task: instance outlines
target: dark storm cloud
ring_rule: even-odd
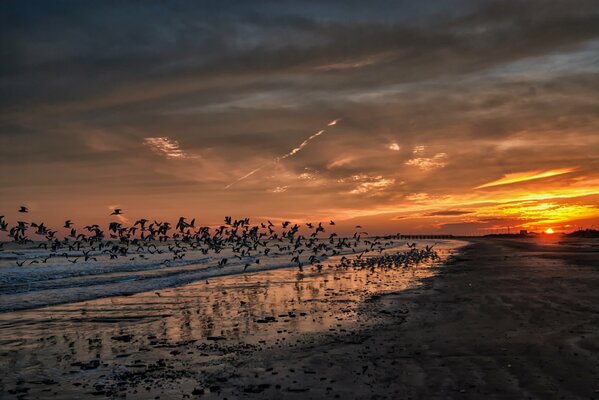
[[[456,3],[455,17],[432,15],[425,22],[415,26],[404,22],[410,16],[400,7],[391,8],[385,18],[373,14],[369,19],[355,19],[364,9],[376,8],[374,4],[356,6],[352,15],[337,9],[346,9],[335,2],[323,9],[324,15],[293,14],[300,7],[270,7],[273,3],[224,2],[220,8],[213,3],[194,7],[191,3],[134,2],[117,4],[108,2],[5,3],[3,36],[13,39],[3,41],[2,89],[9,92],[12,102],[83,100],[126,85],[136,85],[151,80],[153,86],[172,85],[182,81],[211,81],[221,77],[234,76],[245,82],[285,73],[310,74],[317,86],[330,88],[380,84],[383,73],[385,85],[477,70],[497,64],[577,45],[599,34],[599,16],[592,2],[551,2],[502,2]],[[364,68],[334,68],[340,64],[358,63],[374,56],[382,57]],[[328,66],[333,69],[313,69]]]

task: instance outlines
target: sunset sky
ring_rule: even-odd
[[[16,221],[19,205],[30,206],[28,218],[58,225],[68,218],[80,223],[108,222],[111,207],[122,207],[126,218],[148,217],[175,220],[179,215],[194,216],[203,224],[219,223],[224,216],[312,221],[336,219],[341,230],[360,224],[374,232],[481,234],[520,229],[568,231],[583,227],[599,228],[599,5],[597,1],[411,1],[117,1],[18,1],[0,3],[0,214]]]

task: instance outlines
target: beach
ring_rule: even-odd
[[[580,246],[579,242],[540,244],[534,241],[489,239],[476,239],[457,258],[418,288],[376,298],[366,304],[374,312],[384,312],[389,317],[375,327],[336,341],[323,340],[289,352],[272,352],[260,362],[250,361],[243,367],[263,365],[278,371],[283,370],[289,385],[295,381],[310,390],[294,398],[376,398],[477,399],[481,398],[516,399],[590,399],[599,397],[599,293],[596,288],[599,283],[599,249],[596,242]],[[306,368],[317,371],[317,375],[306,375]]]
[[[0,314],[2,335],[1,368],[8,372],[0,379],[2,398],[283,398],[534,398],[599,398],[599,264],[599,242],[560,241],[557,237],[551,241],[480,238],[448,245],[443,264],[394,270],[307,270],[302,273],[288,268],[231,275],[153,291]]]
[[[335,268],[343,257],[354,258],[361,255],[359,247],[354,253],[330,257],[322,269],[307,265],[303,270],[289,266],[288,256],[274,254],[266,257],[250,271],[243,271],[243,263],[233,262],[223,269],[216,262],[224,254],[197,257],[192,253],[187,261],[178,265],[159,264],[153,258],[133,263],[128,259],[110,263],[106,256],[96,263],[71,265],[63,260],[49,260],[48,265],[30,264],[17,269],[11,259],[17,256],[25,260],[40,259],[39,250],[12,250],[4,254],[4,267],[0,271],[4,284],[0,301],[2,310],[11,310],[0,314],[1,341],[0,368],[11,372],[0,379],[3,394],[11,398],[71,398],[91,396],[139,398],[176,398],[193,393],[219,397],[225,392],[222,376],[246,357],[254,358],[263,351],[279,348],[291,348],[327,336],[336,337],[351,333],[386,316],[372,316],[362,307],[372,296],[404,290],[420,284],[420,279],[434,274],[436,269],[429,263],[396,268]],[[440,257],[438,264],[454,254],[465,242],[448,240],[438,243],[420,240],[418,246],[434,245]],[[382,252],[392,253],[409,249],[404,241]]]

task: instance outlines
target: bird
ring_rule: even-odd
[[[28,207],[24,206],[20,206],[20,209],[17,211],[20,213],[28,213],[29,211]]]
[[[78,233],[71,220],[64,221],[64,228],[71,230],[61,239],[56,231],[42,223],[18,221],[10,230],[9,235],[18,245],[32,242],[27,236],[28,232],[46,237],[38,246],[47,250],[32,263],[46,263],[49,257],[62,256],[72,263],[80,263],[85,265],[91,261],[102,261],[102,257],[113,260],[122,257],[132,261],[153,260],[144,254],[169,254],[158,262],[166,266],[174,265],[185,257],[194,263],[193,252],[214,257],[218,268],[222,268],[236,260],[242,262],[244,272],[254,264],[260,264],[260,255],[288,256],[301,272],[304,265],[313,265],[321,271],[323,260],[335,255],[354,254],[354,261],[341,261],[340,265],[358,268],[367,268],[409,265],[434,257],[432,245],[420,250],[416,248],[416,243],[409,245],[410,251],[396,255],[382,254],[384,249],[394,245],[393,241],[399,239],[398,235],[362,239],[367,233],[360,230],[352,236],[342,237],[331,231],[326,237],[323,222],[308,222],[300,224],[284,220],[281,224],[283,232],[275,232],[274,225],[270,220],[253,226],[249,218],[235,219],[226,215],[223,225],[216,227],[196,226],[196,218],[180,217],[176,224],[150,219],[139,219],[131,227],[127,221],[109,222],[105,230],[97,224],[88,224]],[[0,230],[7,231],[10,225],[0,215]],[[123,215],[122,208],[115,208],[110,215]],[[366,251],[380,253],[375,256],[366,256]],[[336,225],[331,219],[327,225]],[[357,224],[357,230],[363,228]],[[74,257],[71,252],[78,252]]]

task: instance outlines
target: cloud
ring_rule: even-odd
[[[144,139],[144,143],[148,146],[155,152],[159,154],[164,156],[169,159],[184,159],[189,157],[188,154],[181,149],[178,141],[167,137],[148,137]]]
[[[4,195],[0,198],[0,209],[11,209],[34,191],[50,205],[65,204],[64,212],[95,199],[102,205],[144,199],[139,206],[167,214],[197,207],[182,199],[200,198],[198,207],[208,216],[235,211],[249,215],[296,216],[323,214],[332,208],[340,215],[372,215],[380,210],[419,215],[424,230],[434,216],[425,216],[432,210],[479,210],[482,204],[502,204],[517,199],[553,201],[598,193],[599,105],[599,17],[597,1],[449,1],[445,2],[333,1],[306,2],[238,1],[209,4],[122,1],[116,6],[100,2],[23,2],[7,0],[0,47],[4,62],[0,66],[0,166]],[[505,184],[506,171],[548,172],[565,165],[579,167],[554,179],[528,179],[529,184]],[[313,121],[328,121],[335,116],[344,116],[334,135],[322,134],[302,150],[302,142],[316,131]],[[227,183],[262,172],[235,191],[223,191]],[[442,220],[476,218],[477,214],[447,215]],[[268,191],[290,185],[295,188],[274,196]],[[278,163],[271,161],[291,152],[295,154]],[[142,142],[152,151],[138,151]],[[147,132],[169,132],[150,137]]]
[[[414,155],[423,153],[424,152],[426,147],[423,145],[418,145],[414,147],[412,152]]]
[[[315,70],[320,71],[332,71],[363,68],[377,64],[383,61],[391,55],[387,53],[387,54],[374,55],[359,59],[343,61],[331,64],[321,65],[315,67]]]
[[[326,167],[327,169],[331,169],[348,165],[355,161],[355,157],[351,156],[346,156],[348,157],[343,157],[336,159],[329,163]]]
[[[272,193],[282,193],[287,191],[288,187],[289,186],[278,186],[271,190]]]
[[[420,157],[408,160],[404,163],[410,166],[414,166],[424,171],[428,171],[444,167],[448,164],[445,160],[447,159],[447,153],[438,153],[431,157]]]
[[[476,187],[475,189],[479,189],[489,187],[511,184],[533,180],[556,176],[572,172],[576,170],[576,168],[562,168],[560,169],[556,169],[544,171],[532,171],[516,173],[507,174],[502,178],[498,180],[487,183]]]
[[[405,199],[409,201],[421,201],[430,199],[430,197],[428,193],[420,192],[422,193],[412,193],[405,196]]]
[[[316,179],[316,177],[314,173],[307,172],[303,172],[297,176],[298,179],[307,181],[311,181]]]
[[[437,211],[426,214],[428,216],[459,216],[469,214],[471,214],[475,211],[467,210],[443,210],[441,211]]]
[[[355,194],[362,194],[375,195],[383,191],[395,183],[395,179],[391,178],[385,178],[381,176],[372,177],[362,176],[355,176],[351,178],[356,181],[362,181],[348,193]]]
[[[568,221],[590,217],[599,215],[599,209],[594,204],[571,204],[555,201],[529,201],[503,205],[495,210],[496,215],[507,217],[517,218],[522,221],[522,226],[528,227],[540,224],[556,224]]]

